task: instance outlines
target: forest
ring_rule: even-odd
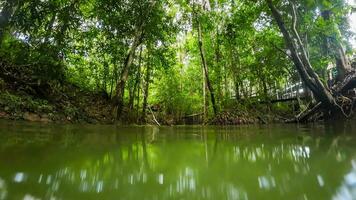
[[[324,120],[352,120],[356,102],[356,40],[349,18],[356,10],[355,4],[343,0],[188,0],[0,0],[0,118],[31,121],[54,122],[121,123],[170,125],[177,124],[204,124],[229,125],[278,122],[306,122]]]

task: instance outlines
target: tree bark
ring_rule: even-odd
[[[142,54],[142,47],[141,45],[139,56],[139,63],[136,70],[136,74],[134,82],[134,86],[131,92],[133,93],[131,95],[130,93],[129,107],[131,111],[134,107],[134,104],[136,92],[138,90],[139,92],[140,84],[139,86],[140,82],[141,72]]]
[[[115,120],[116,120],[121,117],[122,112],[124,104],[124,101],[123,96],[124,98],[125,85],[128,78],[128,74],[134,58],[135,52],[137,48],[142,42],[144,33],[145,21],[143,20],[137,28],[136,32],[134,36],[134,39],[128,54],[125,60],[122,71],[120,79],[117,84],[116,95],[115,94],[114,105],[114,111],[113,115]],[[151,12],[158,1],[151,1],[146,11],[148,10],[148,12],[141,18],[144,19],[149,16],[150,12]]]
[[[337,79],[338,81],[342,81],[344,80],[346,76],[351,70],[352,69],[350,64],[348,60],[343,47],[340,42],[335,41],[336,43],[336,47],[335,47],[337,52],[336,53],[335,57],[337,70],[338,71],[338,75]]]
[[[151,63],[152,62],[148,61],[146,69],[145,83],[145,87],[143,93],[143,103],[142,112],[141,121],[144,122],[145,122],[147,106],[148,104],[148,98],[149,88],[151,73]]]
[[[131,67],[134,58],[135,52],[137,48],[141,43],[143,33],[141,29],[142,28],[139,28],[134,37],[134,39],[130,49],[124,63],[121,74],[119,81],[118,79],[114,100],[114,111],[113,116],[114,114],[114,119],[116,120],[121,117],[122,112],[124,104],[124,95],[125,85],[127,81],[130,67]]]
[[[201,58],[202,62],[203,69],[204,71],[206,84],[209,91],[213,108],[214,113],[216,116],[217,112],[217,109],[215,100],[215,96],[213,88],[209,78],[208,68],[206,59],[205,54],[203,43],[201,25],[199,21],[198,22],[198,42],[200,53]]]
[[[221,67],[221,58],[220,45],[219,36],[220,38],[218,27],[216,30],[216,47],[215,51],[216,67],[216,72],[218,77],[217,80],[217,104],[220,105],[221,105],[222,97],[221,87],[222,75],[221,76],[222,71],[220,65]]]
[[[273,16],[277,23],[279,28],[282,33],[287,46],[291,53],[291,58],[296,68],[304,83],[310,88],[313,93],[323,104],[327,106],[331,106],[335,104],[334,98],[331,93],[323,84],[316,73],[313,70],[310,63],[303,45],[299,36],[295,28],[295,23],[296,17],[294,12],[293,16],[294,20],[293,30],[292,30],[296,37],[297,45],[294,40],[287,30],[287,29],[281,15],[277,9],[273,6],[272,0],[266,0],[269,7],[271,11]],[[300,52],[297,52],[299,48]]]
[[[240,86],[241,84],[238,72],[239,72],[240,61],[239,56],[237,51],[236,53],[236,49],[232,46],[234,45],[229,45],[230,53],[231,64],[231,68],[233,73],[233,78],[235,89],[235,98],[238,102],[241,98],[241,94],[240,96],[241,87]]]

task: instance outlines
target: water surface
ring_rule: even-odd
[[[0,199],[23,199],[27,200],[38,199],[130,199],[185,199],[189,200],[200,199],[251,199],[336,199],[356,199],[356,127],[351,123],[332,125],[311,125],[307,126],[289,125],[229,127],[122,127],[98,125],[48,125],[17,122],[0,121]]]

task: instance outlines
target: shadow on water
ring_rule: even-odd
[[[336,199],[356,199],[356,138],[355,125],[350,122],[342,124],[288,125],[225,127],[201,127],[197,126],[167,127],[121,127],[97,125],[47,125],[0,121],[0,199],[115,199],[119,198],[126,199]]]

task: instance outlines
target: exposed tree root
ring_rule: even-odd
[[[320,112],[326,113],[335,112],[335,111],[340,113],[346,118],[350,118],[353,116],[353,112],[355,107],[356,100],[354,88],[356,88],[356,71],[352,70],[354,71],[349,72],[345,79],[334,86],[331,89],[333,93],[334,99],[334,106],[330,107],[329,105],[325,105],[319,101],[318,103],[306,110],[297,115],[292,119],[286,120],[286,123],[306,122],[310,120],[314,116],[320,114]],[[333,116],[328,114],[324,116]]]

